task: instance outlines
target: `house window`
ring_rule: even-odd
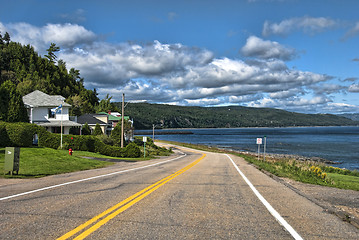
[[[55,118],[55,112],[52,112],[50,107],[48,110],[48,118]]]

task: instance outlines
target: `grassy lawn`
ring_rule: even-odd
[[[344,175],[336,173],[328,173],[328,177],[334,181],[336,186],[339,188],[357,190],[355,191],[359,191],[359,177],[356,176]]]
[[[20,160],[19,175],[13,175],[12,178],[32,178],[41,177],[45,176],[78,171],[99,168],[111,165],[114,163],[108,162],[81,158],[81,156],[89,156],[93,157],[108,158],[105,156],[88,152],[74,152],[73,156],[69,155],[67,150],[56,150],[48,148],[21,148],[20,153]],[[5,152],[5,148],[0,148],[0,171],[3,172],[4,170]],[[1,174],[0,178],[9,178],[12,176],[8,175]]]
[[[359,191],[359,172],[342,169],[329,166],[319,163],[306,161],[304,162],[291,159],[281,159],[268,157],[266,161],[258,160],[256,156],[241,153],[228,151],[211,147],[201,145],[184,143],[165,141],[159,141],[162,142],[169,143],[200,150],[223,153],[227,153],[243,157],[246,161],[251,163],[261,170],[264,170],[276,176],[289,178],[301,182],[332,187]]]

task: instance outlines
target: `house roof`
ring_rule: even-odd
[[[23,101],[25,105],[27,105],[31,107],[56,107],[60,105],[61,104],[66,107],[71,107],[71,105],[67,103],[64,102],[65,98],[63,96],[57,95],[49,95],[41,91],[37,90],[34,91],[24,96],[23,97]]]
[[[120,115],[119,117],[109,114],[105,112],[99,112],[98,114],[104,115],[108,115],[108,120],[111,121],[121,121],[122,117]],[[128,120],[131,118],[128,116],[124,116],[125,121],[126,120]]]
[[[40,126],[47,127],[62,127],[60,126],[67,127],[80,127],[83,125],[72,121],[66,120],[62,121],[58,120],[48,120],[50,121],[37,122],[33,122]]]
[[[91,114],[85,114],[83,115],[82,115],[77,118],[77,122],[83,124],[87,123],[89,125],[96,125],[98,123],[101,125],[106,125],[108,124],[100,120],[95,117],[97,115]]]

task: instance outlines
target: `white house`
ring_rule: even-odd
[[[38,90],[28,94],[23,97],[23,101],[27,109],[30,122],[45,127],[49,131],[53,133],[61,133],[61,125],[63,128],[63,134],[69,134],[70,127],[76,127],[81,128],[82,125],[74,121],[71,121],[69,115],[69,110],[71,105],[64,102],[65,98],[59,95],[49,95]],[[50,110],[59,106],[62,105],[62,111],[57,113]]]

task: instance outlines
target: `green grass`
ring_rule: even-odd
[[[13,175],[12,178],[34,178],[58,174],[78,171],[99,168],[105,167],[114,164],[109,162],[80,158],[83,156],[106,157],[99,154],[94,154],[87,152],[74,152],[73,156],[69,155],[67,150],[56,150],[48,148],[20,148],[20,154],[19,175]],[[0,168],[3,173],[4,169],[5,153],[5,148],[0,148]],[[12,176],[8,175],[1,174],[0,177],[10,178]]]
[[[69,155],[68,150],[56,150],[49,148],[34,147],[32,148],[20,148],[20,161],[19,174],[11,176],[10,174],[1,174],[4,173],[5,152],[5,148],[0,148],[0,174],[0,178],[35,178],[58,174],[105,167],[114,164],[113,162],[105,161],[101,161],[101,159],[114,159],[124,161],[146,161],[155,158],[155,155],[169,155],[170,151],[161,148],[159,149],[153,149],[149,147],[146,150],[146,157],[134,158],[123,158],[111,157],[92,152],[78,151],[74,151],[72,156]],[[100,158],[100,160],[82,158],[84,157]]]
[[[349,189],[359,191],[359,177],[347,175],[345,175],[334,173],[328,173],[328,177],[334,181],[336,187],[345,189]]]

